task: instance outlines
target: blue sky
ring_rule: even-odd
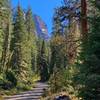
[[[52,30],[52,19],[54,11],[54,7],[55,8],[61,5],[62,0],[16,0],[12,0],[12,3],[13,7],[16,7],[18,3],[18,1],[19,1],[21,6],[25,9],[30,5],[33,11],[33,13],[37,14],[37,15],[41,16],[41,17],[47,25],[48,26],[49,34]]]

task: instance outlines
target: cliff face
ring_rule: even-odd
[[[41,18],[40,16],[36,15],[34,15],[34,20],[36,29],[36,33],[37,37],[47,40],[49,39],[48,33],[48,29],[45,23]]]

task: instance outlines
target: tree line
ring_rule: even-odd
[[[61,7],[56,8],[55,11],[53,19],[53,28],[50,49],[51,47],[51,59],[50,68],[51,72],[50,83],[51,89],[49,90],[53,93],[58,93],[64,90],[65,91],[70,95],[72,96],[72,100],[76,99],[73,97],[77,97],[78,99],[87,100],[99,100],[100,98],[100,85],[99,87],[100,81],[100,72],[99,74],[100,68],[100,56],[99,58],[100,52],[100,48],[99,50],[100,42],[100,33],[99,35],[100,29],[100,4],[99,0],[64,0],[64,2]]]
[[[11,5],[9,0],[0,1],[0,88],[7,89],[15,87],[20,88],[24,84],[24,87],[31,86],[33,78],[31,77],[35,77],[35,74],[39,74],[41,81],[48,81],[50,85],[50,93],[58,93],[61,91],[65,91],[73,97],[77,97],[85,100],[100,100],[100,64],[100,36],[99,31],[100,33],[100,4],[99,0],[64,0],[62,6],[55,8],[53,19],[53,26],[50,40],[46,41],[37,37],[35,33],[35,25],[31,8],[24,12],[22,8],[19,4],[15,11],[12,11]]]
[[[23,8],[22,8],[19,3],[16,9],[12,10],[11,1],[12,0],[0,0],[0,88],[6,89],[10,89],[15,87],[22,88],[22,87],[26,88],[31,86],[32,84],[33,86],[33,77],[34,79],[35,75],[39,75],[42,77],[40,77],[42,81],[46,81],[47,79],[47,78],[44,74],[48,73],[48,68],[47,70],[48,62],[48,41],[43,40],[45,39],[39,38],[37,37],[35,23],[33,17],[33,13],[30,6],[25,12],[24,12]],[[46,44],[46,48],[45,46]],[[44,76],[46,77],[43,77]]]

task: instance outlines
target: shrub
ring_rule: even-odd
[[[54,68],[54,72],[51,76],[49,81],[50,83],[51,92],[56,93],[54,92],[59,92],[65,87],[65,83],[66,79],[64,76],[65,76],[65,71],[63,69],[59,68]]]
[[[7,90],[12,88],[16,86],[17,84],[17,80],[14,73],[11,71],[7,71],[4,76],[2,73],[0,76],[0,88]]]
[[[17,85],[17,80],[15,76],[14,72],[10,71],[7,71],[6,74],[6,81],[7,79],[10,83],[11,81],[12,87],[13,87]]]

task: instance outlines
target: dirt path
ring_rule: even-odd
[[[5,99],[3,100],[40,100],[40,98],[42,95],[44,91],[44,89],[45,89],[49,86],[45,83],[38,82],[37,84],[36,82],[36,87],[31,91],[27,91],[19,94],[17,95],[4,97]]]

